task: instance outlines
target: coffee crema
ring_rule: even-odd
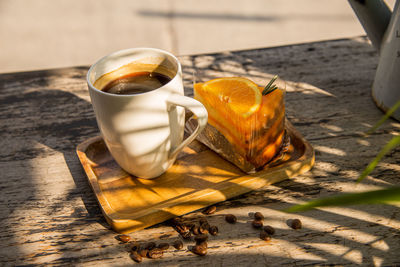
[[[171,80],[171,78],[163,74],[157,72],[141,71],[127,74],[117,78],[117,79],[111,81],[102,88],[101,90],[108,93],[115,94],[126,95],[143,93],[148,92],[161,87],[167,83]]]
[[[176,74],[176,67],[165,64],[155,64],[139,62],[135,61],[122,66],[110,72],[104,74],[97,78],[94,83],[94,87],[101,91],[113,94],[130,95],[138,94],[151,91],[161,87],[170,81]]]

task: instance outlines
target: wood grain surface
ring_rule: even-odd
[[[179,57],[183,66],[186,95],[192,95],[193,77],[245,76],[262,85],[277,73],[287,82],[286,106],[288,118],[313,146],[316,153],[316,162],[312,171],[298,177],[256,190],[239,197],[217,204],[217,213],[207,216],[210,224],[219,225],[219,235],[210,238],[206,257],[199,257],[187,251],[187,246],[194,243],[185,241],[183,250],[168,249],[160,260],[143,259],[142,266],[283,266],[335,265],[346,266],[400,266],[400,212],[397,206],[377,205],[325,208],[297,214],[287,214],[281,210],[294,204],[324,196],[329,196],[344,192],[362,191],[399,183],[400,148],[393,150],[363,183],[355,185],[355,178],[390,138],[399,132],[400,123],[390,120],[369,137],[361,135],[383,115],[375,106],[370,96],[371,86],[379,57],[365,37],[356,38],[251,50]],[[115,239],[116,233],[109,229],[103,217],[75,152],[76,145],[99,134],[84,78],[89,67],[79,67],[0,75],[0,221],[0,266],[124,266],[135,264],[129,256],[127,245]],[[170,227],[164,223],[131,234],[132,241],[175,241],[179,235]],[[259,232],[251,227],[249,213],[261,211],[265,217],[265,222],[277,230],[271,241],[266,242],[258,238]],[[303,229],[293,230],[288,225],[288,219],[299,218],[303,224]],[[225,222],[223,216],[228,213],[236,215],[239,221],[232,225]],[[186,219],[196,221],[204,214],[193,212]]]

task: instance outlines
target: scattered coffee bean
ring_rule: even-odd
[[[176,217],[169,221],[176,231],[185,239],[190,239],[192,232],[195,236],[194,239],[197,245],[193,246],[189,246],[188,249],[193,253],[197,255],[203,256],[207,254],[208,242],[207,244],[208,236],[208,232],[212,235],[217,235],[219,231],[217,225],[210,226],[206,218],[204,217],[199,219],[200,226],[193,223],[184,223],[182,218]],[[161,243],[157,246],[155,242],[149,242],[144,245],[136,242],[129,243],[131,252],[130,253],[130,257],[136,262],[140,263],[143,257],[146,257],[154,259],[162,257],[165,250],[169,250],[170,244],[165,242]],[[260,212],[254,212],[254,219],[252,222],[252,226],[258,229],[262,228],[259,237],[263,240],[267,241],[271,240],[271,235],[275,234],[275,230],[271,225],[263,226],[264,215]],[[298,219],[294,219],[288,221],[293,229],[302,229],[302,222]],[[227,214],[224,219],[229,223],[236,223],[237,219],[235,215],[231,214]],[[202,212],[207,215],[212,214],[216,212],[216,206],[209,206]],[[126,243],[130,241],[131,237],[127,235],[118,235],[117,238],[120,242]],[[180,250],[183,248],[183,244],[181,240],[176,240],[171,244],[175,249]]]
[[[268,241],[272,238],[271,237],[267,232],[263,231],[261,231],[260,234],[260,239],[267,241]]]
[[[205,241],[201,241],[203,242],[196,242],[197,247],[198,246],[202,246],[206,248],[208,247],[208,243]]]
[[[218,234],[219,231],[217,226],[210,226],[209,233],[214,236]]]
[[[183,232],[179,234],[183,237],[182,238],[186,239],[190,239],[191,237],[191,232],[189,231],[185,232]]]
[[[190,239],[191,237],[190,227],[187,224],[179,223],[178,224],[174,226],[175,230],[185,239]]]
[[[173,245],[175,249],[179,250],[183,248],[183,244],[181,240],[177,240],[173,242]]]
[[[136,262],[140,263],[142,260],[142,256],[140,255],[139,254],[137,251],[132,251],[130,254],[130,256],[132,259],[133,260]]]
[[[229,214],[225,216],[225,220],[229,223],[236,223],[237,219],[235,215],[231,214]]]
[[[300,229],[302,228],[302,224],[300,220],[298,219],[294,219],[293,221],[292,219],[291,226],[293,229]]]
[[[205,222],[201,224],[201,228],[202,227],[205,229],[209,230],[210,226],[211,225],[207,222]]]
[[[184,226],[183,227],[185,231],[190,231],[190,230],[193,226],[195,224],[191,223],[186,223],[182,225]]]
[[[188,231],[191,229],[185,224],[180,223],[174,226],[175,230],[179,233],[183,233]]]
[[[275,232],[275,230],[272,226],[268,225],[266,226],[264,226],[263,230],[270,235],[273,235]]]
[[[136,242],[132,243],[131,247],[131,251],[137,251],[135,252],[139,251],[140,247],[140,244]]]
[[[193,234],[196,235],[200,234],[199,229],[200,227],[196,225],[191,229]]]
[[[209,215],[215,213],[217,208],[215,207],[217,206],[210,206],[206,208],[203,212],[203,214]]]
[[[185,224],[188,229],[190,230],[196,225],[193,223],[189,223]]]
[[[143,248],[139,250],[138,253],[141,257],[147,257],[148,251],[150,250],[146,249]]]
[[[252,223],[252,226],[257,229],[262,228],[263,226],[263,222],[260,220],[256,220],[258,219],[254,220]]]
[[[201,245],[196,245],[191,248],[191,252],[197,255],[201,256],[205,256],[207,253],[207,248]]]
[[[156,247],[156,243],[154,242],[147,242],[149,243],[145,244],[144,248],[148,250],[150,250]]]
[[[162,250],[158,248],[154,248],[150,250],[149,249],[147,256],[148,254],[148,257],[152,259],[161,258],[163,255],[163,250]]]
[[[209,225],[207,224],[202,224],[199,228],[199,233],[202,234],[208,234],[209,232]]]
[[[255,212],[254,215],[254,219],[257,220],[262,220],[260,221],[264,220],[264,217],[262,213],[260,212]]]
[[[157,247],[162,250],[167,250],[168,249],[170,245],[167,243],[160,243]]]
[[[131,240],[130,236],[126,235],[119,235],[118,238],[120,241],[126,243],[130,241]]]
[[[202,242],[207,241],[208,237],[208,235],[206,234],[201,234],[194,237],[194,238],[197,243],[198,243]]]

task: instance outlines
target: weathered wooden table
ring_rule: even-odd
[[[343,192],[360,191],[399,183],[400,161],[399,149],[394,150],[363,183],[356,186],[354,182],[359,173],[394,134],[398,134],[400,126],[396,121],[388,121],[373,135],[364,138],[361,134],[383,115],[375,106],[370,95],[371,86],[378,60],[376,53],[365,37],[351,39],[337,40],[252,50],[180,57],[183,66],[186,94],[191,95],[192,71],[212,77],[225,76],[245,76],[261,83],[278,73],[287,83],[286,105],[288,118],[313,146],[316,152],[315,167],[308,173],[218,204],[218,211],[209,217],[209,223],[219,225],[220,234],[210,239],[207,257],[199,257],[187,251],[187,242],[182,250],[169,249],[160,260],[143,259],[142,265],[181,266],[284,266],[301,266],[317,264],[400,266],[400,211],[398,207],[381,205],[325,208],[297,214],[284,214],[283,209],[295,203]],[[76,146],[83,141],[99,134],[90,102],[85,79],[87,66],[0,75],[0,226],[0,265],[88,265],[123,266],[135,263],[130,259],[127,247],[115,239],[116,234],[107,226],[75,152]],[[162,224],[130,234],[133,240],[162,242],[174,240],[179,236],[169,225]],[[270,242],[260,240],[257,231],[251,227],[249,213],[259,211],[266,216],[265,222],[275,227],[276,233]],[[287,224],[287,219],[300,218],[304,224],[301,230],[293,230]],[[238,216],[238,223],[231,225],[224,222],[223,216],[229,212]],[[194,211],[188,218],[198,218],[202,213]]]

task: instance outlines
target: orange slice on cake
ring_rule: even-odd
[[[245,118],[249,117],[259,109],[261,104],[262,96],[257,84],[248,79],[240,77],[229,77],[227,78],[219,78],[208,81],[202,85],[203,97],[209,97],[208,102],[211,103],[218,99],[215,104],[225,103],[227,108],[234,113]]]

